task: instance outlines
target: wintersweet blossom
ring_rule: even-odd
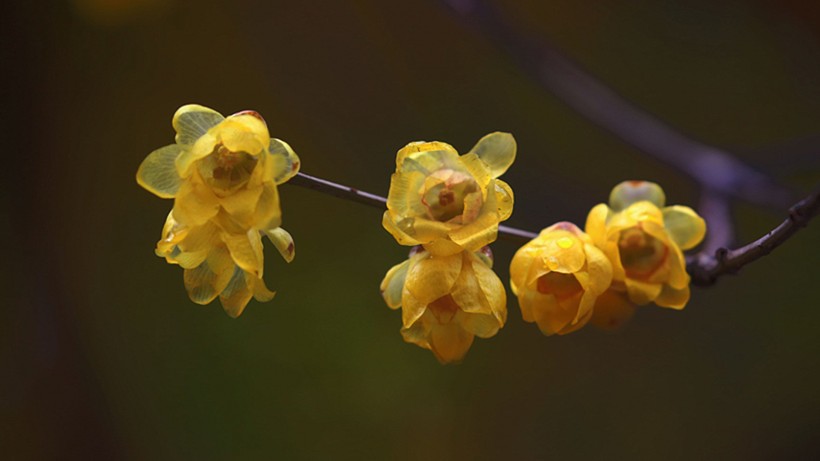
[[[460,156],[451,145],[441,142],[413,142],[398,151],[396,162],[396,171],[392,176],[387,202],[387,209],[383,217],[383,226],[401,245],[421,245],[430,253],[439,256],[451,255],[464,251],[475,251],[495,240],[499,223],[510,216],[513,204],[513,194],[509,186],[497,178],[507,170],[514,160],[516,152],[516,143],[511,134],[496,132],[485,136],[466,154]]]
[[[586,224],[586,230],[596,245],[606,254],[613,266],[613,290],[622,290],[633,304],[641,305],[653,302],[660,306],[681,309],[687,304],[690,295],[689,286],[690,278],[686,271],[682,250],[691,249],[701,242],[706,232],[705,221],[690,208],[683,206],[665,206],[665,196],[663,190],[656,184],[644,181],[626,181],[616,186],[610,196],[609,205],[599,204],[590,211]],[[620,309],[620,318],[627,310]]]
[[[503,285],[491,268],[491,257],[481,252],[477,253],[466,251],[444,256],[433,255],[427,251],[418,251],[406,261],[390,269],[381,284],[382,295],[391,309],[402,309],[402,336],[406,341],[430,350],[441,363],[459,362],[463,358],[471,346],[475,336],[486,338],[494,336],[507,320],[506,295]]]
[[[157,245],[157,254],[184,268],[185,286],[192,301],[205,305],[219,296],[228,315],[239,316],[252,296],[261,301],[272,299],[274,293],[267,289],[263,280],[262,234],[266,234],[289,263],[294,257],[294,247],[292,237],[281,228],[281,212],[277,185],[285,182],[299,171],[299,159],[287,143],[269,136],[267,125],[258,113],[251,111],[240,112],[226,118],[211,109],[197,105],[185,105],[174,114],[173,125],[176,131],[176,143],[153,151],[141,164],[137,173],[137,183],[161,198],[174,198],[174,205],[166,221],[162,238]]]
[[[612,277],[612,266],[604,254],[592,244],[592,239],[573,224],[568,222],[560,222],[542,230],[537,237],[520,248],[513,257],[510,268],[512,292],[517,295],[523,318],[526,322],[535,322],[544,334],[567,334],[584,326],[591,318],[596,300],[610,285]]]

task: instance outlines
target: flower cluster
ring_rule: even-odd
[[[665,196],[658,184],[642,181],[626,181],[616,186],[610,196],[609,204],[599,204],[589,212],[584,233],[571,223],[559,223],[546,229],[535,239],[520,249],[512,260],[510,271],[512,289],[518,297],[524,320],[536,323],[545,334],[566,334],[590,322],[604,328],[615,328],[630,318],[638,306],[653,302],[659,306],[681,309],[688,303],[690,278],[686,271],[682,251],[696,246],[705,236],[705,222],[690,208],[682,206],[665,207]]]
[[[174,198],[174,206],[167,218],[156,252],[170,263],[184,267],[184,284],[191,300],[199,304],[208,304],[218,296],[226,312],[233,317],[239,317],[252,296],[261,301],[270,300],[275,294],[266,287],[262,278],[264,269],[261,235],[266,235],[289,263],[295,257],[292,237],[281,226],[281,212],[277,185],[285,182],[299,171],[299,159],[287,143],[270,137],[266,123],[258,113],[248,110],[225,118],[214,110],[198,105],[187,105],[180,108],[173,117],[173,126],[176,131],[176,143],[153,151],[141,164],[137,173],[137,183],[161,198]]]
[[[396,172],[392,175],[383,226],[401,245],[418,246],[408,260],[391,268],[380,286],[387,305],[394,309],[401,307],[403,324],[401,332],[405,340],[431,350],[440,362],[449,363],[461,360],[469,349],[475,336],[487,338],[496,334],[506,321],[506,296],[502,283],[491,269],[492,261],[487,245],[495,240],[500,222],[507,219],[512,212],[513,196],[510,186],[496,178],[504,173],[514,160],[516,152],[515,139],[509,134],[496,132],[483,137],[469,153],[460,156],[452,146],[439,142],[417,142],[409,144],[398,152]]]

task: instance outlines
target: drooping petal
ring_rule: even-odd
[[[392,309],[396,309],[401,307],[402,293],[408,269],[410,265],[410,260],[405,261],[392,267],[386,274],[380,285],[380,291],[387,305]]]
[[[245,273],[240,267],[235,267],[233,275],[226,287],[220,295],[220,300],[226,313],[230,316],[234,318],[238,317],[244,310],[250,300],[254,296],[249,288],[245,278]]]
[[[222,122],[225,118],[217,112],[209,108],[195,104],[189,104],[181,107],[177,110],[173,118],[172,124],[177,133],[176,136],[176,143],[183,145],[191,145],[211,128]]]
[[[429,312],[424,312],[424,317],[420,318],[412,324],[401,327],[401,333],[403,338],[406,342],[414,344],[426,349],[430,349],[429,338],[434,320],[433,315]]]
[[[702,241],[706,232],[706,222],[690,208],[683,206],[671,206],[663,209],[664,226],[675,243],[679,246],[681,250],[686,250],[694,247]]]
[[[454,318],[454,322],[458,323],[466,331],[480,338],[489,338],[495,335],[503,325],[499,321],[495,316],[490,314],[470,313],[459,311]]]
[[[276,227],[276,228],[264,230],[265,234],[274,245],[286,262],[291,263],[295,256],[295,248],[292,236],[285,230],[280,227]]]
[[[516,141],[510,133],[499,132],[495,132],[484,136],[477,143],[470,151],[478,156],[488,167],[491,173],[492,177],[496,178],[504,173],[508,169],[515,159],[517,148]]]
[[[258,239],[259,235],[257,231],[252,230],[245,234],[241,234],[223,233],[222,239],[227,246],[236,265],[254,276],[260,276],[262,272],[262,259],[260,249],[260,245],[255,245],[252,240]]]
[[[409,269],[405,285],[406,289],[412,293],[421,303],[426,305],[450,293],[462,269],[462,259],[461,254],[443,257],[429,256],[420,260]]]
[[[492,269],[481,263],[475,258],[472,262],[472,270],[483,295],[486,299],[492,313],[502,327],[507,320],[507,303],[506,292],[501,281]]]
[[[601,250],[592,245],[585,244],[584,249],[586,257],[586,271],[589,275],[589,285],[584,287],[597,296],[605,291],[611,284],[613,274],[612,265]]]
[[[690,297],[690,290],[688,285],[685,286],[679,289],[674,288],[669,285],[664,285],[662,291],[654,301],[658,306],[671,308],[680,310],[684,308]]]
[[[663,285],[658,283],[648,283],[626,277],[625,282],[629,298],[634,304],[643,305],[653,301],[657,298],[661,291]]]
[[[191,300],[195,303],[204,305],[209,303],[220,294],[216,290],[217,274],[213,272],[206,260],[197,267],[193,269],[185,269],[183,278],[185,287]]]
[[[401,302],[402,310],[402,323],[404,328],[409,328],[414,324],[418,322],[421,317],[427,313],[429,314],[427,307],[428,303],[422,302],[411,293],[407,288],[406,280],[402,292]]]
[[[443,364],[458,362],[462,360],[471,346],[475,335],[463,329],[458,323],[452,322],[445,325],[434,325],[431,331],[429,340],[430,348],[438,360]]]
[[[279,185],[284,183],[297,174],[300,168],[300,159],[287,142],[272,137],[268,150],[272,173],[272,178],[275,183]]]
[[[227,196],[219,199],[220,205],[237,221],[244,224],[244,227],[249,227],[253,222],[254,215],[263,190],[262,185],[254,187],[243,187]]]
[[[602,203],[597,205],[591,209],[588,215],[585,226],[585,231],[595,243],[596,245],[600,246],[606,239],[606,222],[609,212],[609,207],[605,204]]]
[[[269,301],[274,298],[276,292],[269,290],[264,281],[261,277],[253,277],[249,274],[246,274],[246,279],[250,280],[250,287],[254,297],[257,301],[261,302],[265,302]]]
[[[148,191],[162,198],[173,198],[179,189],[181,181],[175,166],[175,160],[181,151],[180,145],[174,144],[163,147],[152,152],[144,159],[139,168],[137,174],[137,182]]]

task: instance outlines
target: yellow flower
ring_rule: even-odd
[[[506,321],[506,295],[503,285],[491,268],[491,259],[481,253],[462,252],[446,256],[435,256],[426,251],[419,251],[404,262],[390,269],[381,284],[382,294],[388,306],[394,309],[401,307],[403,325],[401,332],[404,340],[430,350],[441,363],[459,362],[469,349],[475,337],[486,338],[493,337]]]
[[[387,210],[383,217],[383,226],[402,245],[423,245],[428,252],[438,256],[450,255],[463,251],[476,251],[495,240],[499,222],[506,220],[512,212],[513,196],[510,186],[497,178],[506,171],[515,158],[516,144],[511,134],[495,132],[485,136],[467,154],[460,156],[452,146],[441,142],[416,142],[408,144],[397,153],[396,171],[392,176],[387,202]]]
[[[682,250],[692,249],[703,239],[706,230],[705,221],[691,209],[684,206],[665,206],[665,196],[658,184],[642,181],[626,181],[616,186],[610,195],[609,206],[600,203],[590,211],[586,224],[586,231],[601,250],[606,254],[613,266],[613,289],[625,291],[631,303],[641,305],[653,302],[660,306],[682,309],[688,301],[690,278],[686,271]]]
[[[265,122],[256,112],[244,111],[226,118],[211,109],[196,105],[185,105],[174,114],[173,125],[177,133],[176,143],[156,150],[147,156],[137,171],[137,183],[162,198],[174,198],[174,205],[163,230],[163,237],[157,245],[157,254],[185,268],[184,281],[191,301],[205,305],[219,296],[227,313],[235,317],[240,314],[252,296],[265,301],[274,297],[262,281],[263,265],[261,234],[266,234],[289,263],[294,257],[293,239],[281,227],[281,214],[277,185],[285,182],[299,171],[299,158],[285,142],[270,138]]]
[[[542,332],[547,335],[569,333],[583,327],[590,319],[597,298],[609,288],[612,277],[612,267],[604,254],[592,244],[591,238],[570,222],[560,222],[545,229],[534,239],[519,249],[513,258],[510,266],[511,286],[513,293],[517,295],[524,320],[528,322],[536,322]]]

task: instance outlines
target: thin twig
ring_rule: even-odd
[[[776,183],[767,176],[722,150],[690,138],[629,102],[544,41],[525,36],[519,29],[512,27],[503,20],[503,14],[489,0],[443,0],[465,22],[480,33],[490,36],[498,46],[514,59],[519,66],[570,107],[590,121],[645,153],[689,175],[705,188],[758,205],[780,210],[793,203],[794,195],[790,190]]]
[[[719,276],[729,273],[735,273],[744,266],[763,257],[782,244],[820,212],[820,188],[790,208],[789,217],[774,229],[755,241],[737,249],[731,250],[724,248],[720,248],[713,253],[701,253],[687,258],[687,270],[692,278],[692,285],[707,286],[714,284]]]

